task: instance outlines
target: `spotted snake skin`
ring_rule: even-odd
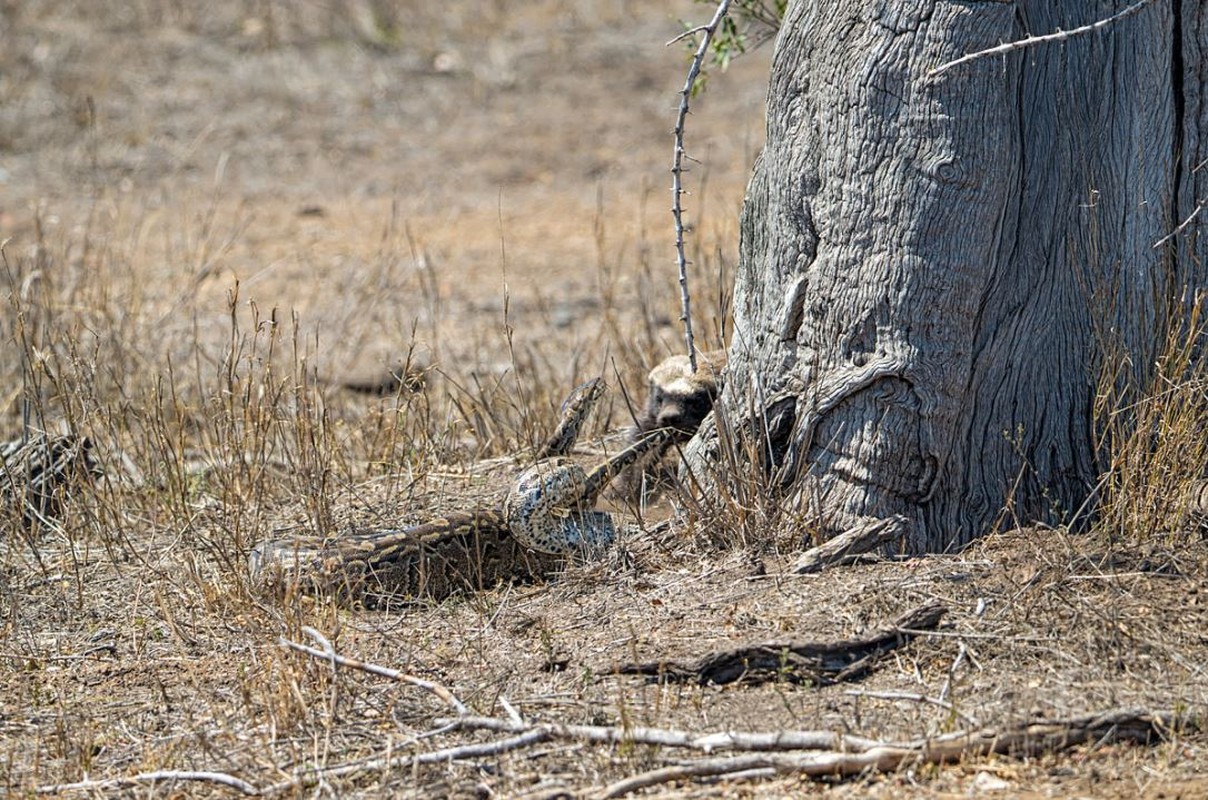
[[[502,580],[531,578],[554,571],[567,555],[603,550],[616,539],[616,526],[611,516],[593,507],[611,480],[649,451],[663,446],[670,432],[655,431],[589,470],[565,457],[577,441],[582,424],[602,394],[603,382],[597,379],[577,388],[564,403],[558,428],[537,452],[539,459],[518,475],[503,497],[492,499],[469,511],[456,512],[410,527],[369,531],[327,539],[319,537],[298,537],[268,542],[254,549],[248,561],[253,580],[263,588],[352,595],[377,602],[409,597],[440,598],[461,590],[486,588]]]

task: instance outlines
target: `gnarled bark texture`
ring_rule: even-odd
[[[1208,197],[1208,134],[1208,10],[1197,0],[1158,0],[1103,31],[979,60],[930,77],[932,68],[962,55],[1030,35],[1077,28],[1120,12],[1126,0],[1019,0],[1013,2],[918,0],[799,0],[791,5],[777,44],[768,98],[767,144],[752,177],[744,210],[733,341],[721,409],[734,428],[755,432],[768,471],[796,508],[815,512],[824,530],[839,531],[861,518],[905,514],[912,522],[911,550],[941,550],[985,533],[1009,500],[1020,518],[1059,522],[1084,503],[1100,469],[1092,412],[1102,354],[1127,352],[1140,369],[1154,362],[1169,312],[1206,281],[1208,209],[1155,248]],[[702,470],[718,457],[715,427],[695,441],[690,456]]]

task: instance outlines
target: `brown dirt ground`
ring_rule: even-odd
[[[355,24],[364,3],[227,2],[191,5],[149,0],[125,4],[0,2],[0,239],[14,265],[43,265],[41,280],[96,307],[58,307],[95,355],[87,403],[53,398],[132,461],[98,490],[99,511],[75,510],[62,531],[7,538],[0,561],[0,785],[17,795],[51,784],[162,769],[217,770],[266,786],[304,765],[324,766],[485,738],[429,733],[447,709],[425,692],[309,661],[277,647],[307,624],[327,634],[341,653],[441,682],[481,714],[501,714],[503,698],[532,720],[713,730],[824,729],[899,740],[982,726],[1132,707],[1208,713],[1208,542],[1196,532],[1170,531],[1140,544],[1031,528],[992,535],[961,554],[857,566],[806,577],[786,575],[801,534],[751,530],[740,513],[630,534],[606,561],[573,565],[553,580],[387,610],[353,609],[303,597],[276,604],[247,593],[246,549],[274,530],[417,518],[465,492],[464,464],[530,443],[567,386],[601,370],[633,392],[650,363],[680,348],[666,185],[674,98],[685,67],[683,51],[662,43],[709,9],[681,1],[401,4],[380,30]],[[646,796],[741,797],[1208,797],[1208,734],[1189,732],[1152,747],[1097,745],[1030,759],[993,758],[815,785],[795,779],[664,785]],[[760,51],[714,79],[691,117],[690,149],[700,160],[692,203],[703,337],[721,340],[743,183],[758,149],[769,53]],[[863,681],[823,689],[782,682],[743,687],[663,686],[601,674],[609,665],[770,639],[835,640],[853,635],[935,599],[951,609],[941,628],[887,658]],[[338,780],[305,794],[380,796],[572,796],[675,758],[648,748],[552,744],[501,756]],[[379,401],[324,392],[317,411],[291,393],[295,416],[259,422],[263,396],[207,394],[231,349],[249,348],[246,387],[273,388],[257,325],[275,312],[321,379],[367,376],[410,352],[432,370],[424,393]],[[295,455],[247,463],[258,429],[293,438]],[[93,792],[175,796],[226,794],[210,783]],[[626,423],[616,391],[592,436]],[[19,403],[3,384],[5,434],[17,430]],[[888,691],[946,698],[951,706],[870,696]],[[239,439],[211,419],[241,414]],[[146,412],[170,375],[178,393]],[[0,375],[19,386],[19,369],[3,365]]]

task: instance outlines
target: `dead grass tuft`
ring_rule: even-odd
[[[1101,486],[1099,526],[1117,540],[1173,545],[1198,524],[1196,504],[1208,461],[1208,377],[1201,350],[1205,335],[1204,300],[1201,296],[1171,328],[1154,367],[1143,372],[1153,375],[1140,387],[1128,377],[1140,371],[1127,358],[1115,358],[1112,370],[1106,370],[1098,399],[1097,415],[1111,460]]]

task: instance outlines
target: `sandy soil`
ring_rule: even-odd
[[[374,611],[303,596],[279,602],[250,593],[244,559],[254,542],[283,532],[412,521],[451,505],[475,458],[505,454],[537,438],[568,386],[603,371],[615,388],[590,436],[593,448],[628,421],[620,386],[637,393],[648,365],[681,348],[669,207],[670,129],[686,54],[663,43],[710,9],[687,2],[283,3],[252,0],[197,4],[143,0],[124,4],[0,2],[0,235],[21,302],[46,303],[33,325],[7,315],[1,375],[5,434],[20,428],[21,330],[43,337],[45,413],[85,428],[108,452],[111,477],[57,529],[30,534],[8,526],[0,560],[0,785],[17,794],[68,782],[120,778],[158,769],[223,771],[262,788],[311,769],[503,737],[434,731],[448,706],[427,692],[283,651],[277,639],[305,640],[304,625],[323,631],[340,653],[436,680],[479,713],[506,717],[506,700],[529,720],[706,731],[826,730],[899,740],[1126,707],[1208,713],[1208,542],[1197,531],[1164,531],[1143,543],[1039,529],[999,533],[958,555],[856,566],[806,577],[787,574],[803,534],[739,506],[661,526],[665,502],[604,561],[573,565],[549,580]],[[811,784],[789,775],[752,781],[663,783],[644,797],[1208,797],[1208,737],[1189,727],[1150,747],[1100,743],[1035,757],[996,757]],[[723,341],[742,190],[760,144],[769,51],[760,51],[713,78],[690,120],[692,243],[702,339]],[[285,796],[573,797],[679,757],[652,747],[559,742],[413,769],[364,769]],[[664,685],[607,673],[619,661],[693,657],[714,648],[764,641],[833,641],[860,634],[928,601],[948,607],[943,625],[875,663],[867,676],[850,684]],[[430,374],[424,391],[383,399],[353,397],[334,384],[377,372],[410,353]],[[94,795],[229,796],[212,781],[148,785],[92,784]],[[299,374],[318,375],[319,389],[296,386]]]
[[[321,330],[323,357],[340,364],[396,358],[413,337],[438,360],[473,359],[490,368],[509,361],[501,326],[505,298],[516,335],[540,342],[551,321],[568,354],[600,329],[602,294],[657,297],[659,330],[643,330],[641,346],[626,357],[657,358],[678,345],[669,190],[674,105],[685,67],[685,49],[663,46],[697,10],[691,3],[489,4],[482,12],[400,9],[389,50],[377,49],[349,32],[346,18],[327,19],[319,7],[278,8],[270,22],[252,4],[222,3],[214,14],[127,9],[126,19],[80,5],[59,13],[19,5],[6,32],[5,95],[0,112],[0,234],[20,248],[39,212],[44,226],[79,225],[91,215],[136,232],[148,294],[161,295],[167,338],[225,325],[227,293],[238,279],[241,300],[300,314],[307,335]],[[750,164],[761,144],[767,49],[719,74],[694,108],[689,154],[699,159],[688,203],[702,248],[736,252],[734,224]]]

